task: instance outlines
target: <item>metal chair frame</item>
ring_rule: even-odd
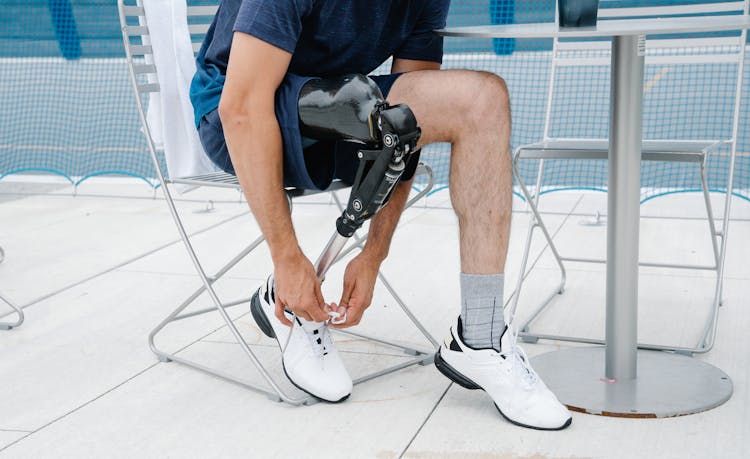
[[[222,172],[218,172],[183,178],[167,178],[161,167],[152,134],[147,122],[144,97],[159,91],[159,83],[155,82],[156,68],[152,63],[152,47],[147,44],[132,44],[131,37],[145,37],[149,35],[147,18],[141,0],[117,0],[118,8],[128,67],[142,127],[159,182],[172,217],[202,285],[193,292],[150,333],[148,339],[149,346],[161,362],[175,361],[264,394],[273,400],[286,402],[293,405],[305,405],[317,402],[316,398],[308,395],[294,396],[286,393],[259,360],[255,353],[242,336],[226,310],[230,307],[250,302],[250,297],[226,301],[220,299],[213,285],[264,241],[264,236],[259,236],[213,274],[208,275],[193,247],[173,200],[169,185],[188,185],[240,189],[237,177]],[[156,336],[168,325],[174,322],[217,310],[246,356],[256,368],[269,387],[264,387],[195,361],[181,357],[177,353],[164,350],[156,345]],[[377,277],[411,322],[421,333],[430,345],[430,349],[419,349],[347,330],[334,331],[395,348],[415,357],[408,360],[354,380],[354,385],[415,365],[426,365],[433,361],[435,351],[439,345],[401,299],[383,274],[379,272]],[[202,38],[219,6],[189,6],[187,11],[194,54],[200,49]],[[408,201],[407,207],[428,194],[433,184],[432,170],[426,164],[420,164],[416,173],[428,177],[428,185]],[[203,309],[183,313],[205,291],[214,305]],[[355,236],[351,245],[337,256],[336,262],[353,251],[362,248],[366,237]],[[296,189],[286,189],[291,210],[292,198],[322,192]],[[331,192],[334,201],[342,209],[342,204],[333,191],[347,187],[342,182],[335,182],[326,192]],[[137,20],[139,25],[128,25],[128,19]],[[146,83],[138,79],[151,77]]]
[[[16,321],[12,322],[0,322],[0,330],[9,330],[20,326],[24,322],[25,318],[23,310],[13,302],[1,293],[0,294],[0,303],[5,303],[10,306],[17,315]],[[5,253],[2,247],[0,247],[0,263],[4,262]]]
[[[716,275],[711,310],[698,343],[693,347],[640,343],[638,348],[672,351],[688,355],[710,352],[715,342],[719,308],[722,304],[723,275],[731,205],[747,33],[743,30],[739,36],[679,39],[661,38],[646,41],[646,63],[667,64],[711,63],[733,63],[737,66],[731,139],[686,140],[645,140],[642,145],[642,160],[688,162],[698,164],[711,241],[713,262],[709,265],[641,262],[640,266],[714,271]],[[543,187],[544,161],[548,159],[608,159],[608,139],[550,138],[550,122],[557,69],[564,66],[609,65],[610,42],[597,41],[559,41],[556,37],[553,42],[552,61],[548,90],[543,137],[543,141],[518,147],[513,156],[513,173],[531,213],[515,294],[509,308],[509,318],[515,317],[521,289],[528,274],[526,270],[535,229],[540,229],[560,271],[560,280],[556,288],[539,304],[519,327],[519,336],[526,342],[535,342],[542,339],[598,344],[605,344],[604,340],[573,336],[532,332],[530,326],[558,295],[564,293],[567,277],[565,262],[606,263],[605,259],[598,259],[564,256],[557,249],[538,209]],[[603,20],[624,17],[671,17],[699,13],[735,13],[748,14],[748,0],[683,6],[640,7],[630,8],[599,8],[599,17]],[[717,228],[710,199],[706,168],[708,155],[722,146],[729,146],[730,150],[723,218],[721,227]],[[539,160],[533,195],[522,179],[518,165],[521,159]],[[687,48],[698,48],[705,51],[698,55],[687,55],[676,52]]]

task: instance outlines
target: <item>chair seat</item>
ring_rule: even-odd
[[[604,160],[608,158],[609,145],[607,139],[556,139],[529,144],[519,147],[516,154],[516,159],[599,159]],[[645,140],[642,144],[642,159],[648,161],[702,162],[708,152],[715,149],[725,142],[710,140],[702,141],[671,141]]]
[[[236,176],[225,172],[213,172],[207,174],[171,179],[167,179],[167,183],[188,185],[240,189],[241,187]],[[335,179],[326,190],[312,190],[290,187],[284,188],[288,195],[294,197],[304,196],[334,191],[350,187],[350,185],[340,180]],[[420,162],[414,175],[432,175],[431,169],[424,163]]]
[[[168,179],[168,183],[198,186],[229,188],[240,189],[241,187],[236,176],[225,172],[214,172],[205,174],[172,179]],[[291,196],[296,197],[334,191],[351,186],[339,180],[334,180],[326,190],[309,190],[298,188],[288,187],[284,190]]]
[[[169,183],[189,185],[230,188],[239,188],[240,186],[236,176],[225,172],[211,172],[213,173],[170,179],[168,181]]]

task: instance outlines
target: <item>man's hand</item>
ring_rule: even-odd
[[[340,328],[350,327],[359,324],[365,309],[370,306],[373,294],[374,287],[381,261],[374,257],[369,256],[366,252],[362,252],[349,262],[345,271],[344,278],[344,287],[341,299],[338,307],[334,304],[331,305],[333,311],[342,312],[346,312],[346,321],[340,324],[331,324],[333,327]]]
[[[309,321],[322,322],[328,320],[327,308],[321,292],[321,286],[312,263],[300,252],[297,256],[286,260],[277,262],[274,269],[275,315],[281,322],[288,326],[292,325],[283,312],[286,306],[298,316]]]

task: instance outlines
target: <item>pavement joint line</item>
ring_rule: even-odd
[[[16,429],[0,428],[0,432],[7,432],[26,433],[30,433],[33,431],[28,430]]]
[[[439,405],[442,401],[451,387],[452,387],[454,383],[450,382],[423,421],[408,443],[398,456],[398,459],[401,459],[411,446],[414,441],[436,410]]]
[[[337,349],[339,353],[347,354],[368,355],[392,357],[402,357],[406,359],[413,358],[413,356],[402,353],[372,352]],[[226,345],[237,345],[240,343],[229,341],[225,341],[208,339],[204,339],[199,342],[204,343]],[[247,344],[250,346],[268,348],[278,348],[278,344],[250,343]]]
[[[37,298],[28,303],[19,307],[24,309],[64,292],[70,289],[102,276],[155,253],[182,241],[180,238],[167,243],[118,264],[113,267],[108,268],[95,274]],[[244,211],[241,213],[230,217],[226,219],[190,234],[189,237],[193,237],[216,228],[245,215],[250,211]],[[3,315],[0,315],[1,319],[15,312],[11,311]]]
[[[38,428],[32,431],[26,431],[28,433],[20,438],[4,446],[0,447],[0,453],[15,444],[21,441],[78,411],[109,394],[152,369],[163,363],[157,360],[157,361],[132,375],[123,381],[108,389],[102,393],[50,421]],[[226,326],[226,322],[215,329],[210,331],[175,351],[174,354],[178,354]]]

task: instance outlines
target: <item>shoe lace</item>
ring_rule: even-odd
[[[504,349],[496,355],[507,360],[509,359],[511,364],[511,370],[513,374],[519,376],[529,386],[534,385],[539,379],[538,375],[533,369],[530,364],[528,357],[523,349],[517,345],[517,333],[515,329],[509,326],[506,333],[511,333],[509,341],[510,345],[508,349]]]
[[[316,357],[321,357],[327,354],[329,348],[332,344],[327,322],[326,322],[316,329],[309,329],[304,327],[300,327],[304,330],[310,344],[312,350]]]
[[[298,324],[295,319],[292,326],[293,328],[287,336],[286,341],[282,347],[282,352],[285,352],[294,334],[294,328],[301,329],[306,337],[312,351],[316,357],[321,357],[327,354],[328,350],[332,345],[332,342],[328,328],[328,322],[321,323],[319,327],[315,328],[309,328]]]

